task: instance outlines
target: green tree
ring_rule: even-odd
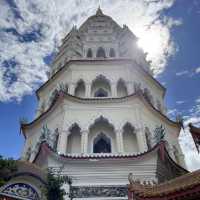
[[[67,182],[70,184],[71,184],[71,179],[67,176],[56,175],[56,177],[49,169],[47,176],[47,185],[45,190],[45,194],[48,200],[64,200],[64,195],[65,197],[66,193],[64,189],[62,189],[63,184]]]
[[[4,157],[0,155],[0,186],[4,185],[8,180],[12,173],[16,171],[17,169],[16,161],[11,158],[5,159],[6,158],[2,158]]]

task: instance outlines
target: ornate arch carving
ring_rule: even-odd
[[[69,133],[74,126],[78,126],[80,129],[80,131],[82,131],[84,126],[83,125],[80,120],[76,119],[72,120],[68,121],[69,120],[65,121],[63,128],[64,126],[63,131]]]
[[[99,58],[106,58],[106,52],[104,48],[103,47],[99,47],[97,50],[96,57]]]
[[[81,83],[83,83],[85,86],[86,83],[83,78],[81,78],[77,79],[77,81],[75,83],[75,88],[77,88],[77,86]]]
[[[105,75],[101,74],[100,74],[98,75],[92,80],[92,85],[95,81],[99,80],[103,80],[107,82],[107,84],[108,82],[110,86],[111,82]]]
[[[39,200],[40,198],[38,193],[34,187],[26,183],[21,183],[22,182],[18,183],[13,183],[4,187],[4,188],[1,192],[1,194],[12,196],[18,198],[22,198],[32,200]]]
[[[120,130],[124,130],[123,129],[126,124],[130,124],[130,126],[134,128],[135,132],[137,131],[137,125],[135,124],[136,123],[131,120],[131,119],[125,118],[127,119],[123,119],[119,124],[118,127]]]
[[[77,122],[72,123],[68,128],[68,131],[71,132],[73,128],[77,127],[78,128],[81,130],[81,128]]]
[[[95,116],[90,119],[87,124],[87,130],[90,130],[91,127],[97,123],[97,122],[102,120],[108,123],[113,129],[114,131],[115,129],[115,124],[113,120],[108,117],[106,117],[100,114],[99,114]]]
[[[123,131],[125,127],[128,126],[132,129],[135,134],[136,132],[136,128],[133,124],[132,126],[132,123],[128,121],[125,123],[124,124],[122,128]]]

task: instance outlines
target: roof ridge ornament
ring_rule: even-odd
[[[97,17],[98,16],[100,16],[104,15],[101,9],[100,4],[96,12]]]

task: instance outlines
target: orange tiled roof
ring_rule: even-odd
[[[191,122],[189,125],[190,131],[192,133],[199,134],[200,136],[200,128],[193,126]]]
[[[180,194],[182,193],[180,192],[185,192],[194,188],[198,187],[198,192],[196,189],[195,193],[197,196],[197,193],[200,200],[200,170],[197,170],[197,171],[189,173],[186,174],[166,182],[159,184],[155,184],[153,185],[149,183],[145,183],[143,184],[137,181],[130,181],[129,190],[129,192],[139,197],[142,197],[146,199],[154,197],[163,197],[167,200],[167,196],[171,195],[176,193],[176,197],[177,197],[177,193]]]

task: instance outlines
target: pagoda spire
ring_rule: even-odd
[[[104,14],[103,13],[101,9],[100,4],[96,12],[96,15],[100,16]]]

